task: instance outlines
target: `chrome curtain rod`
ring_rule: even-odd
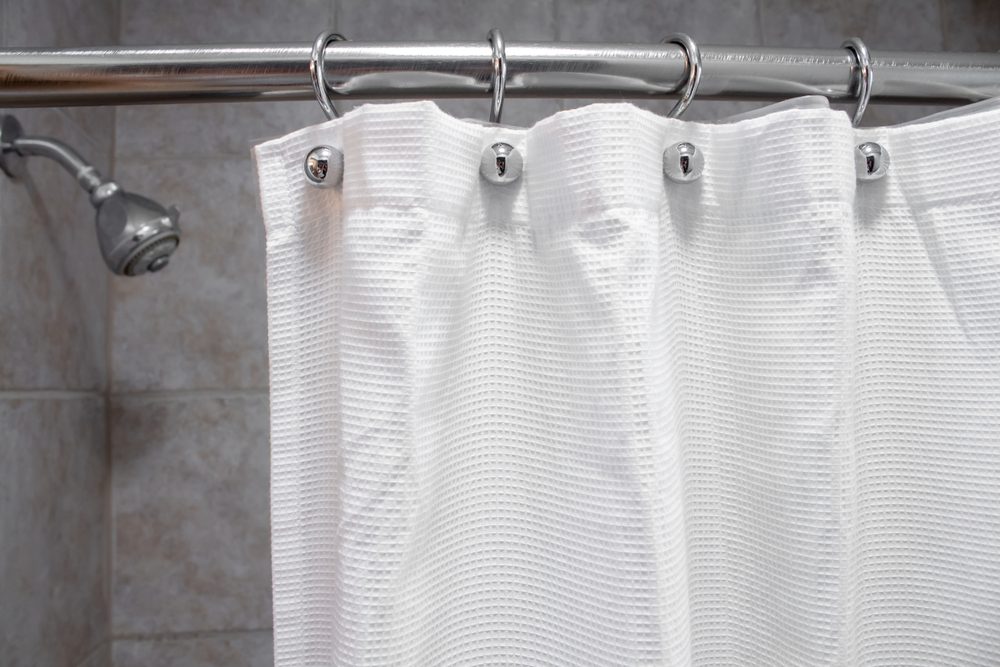
[[[309,76],[310,44],[273,45],[0,49],[0,107],[68,106],[315,99]],[[511,43],[507,44],[507,98],[544,97],[569,98],[652,98],[675,95],[686,78],[685,51],[676,44]],[[488,101],[492,68],[490,43],[483,42],[387,43],[343,41],[329,45],[324,69],[333,99],[361,100],[480,97]],[[768,101],[809,94],[823,95],[834,101],[851,100],[855,61],[846,49],[804,49],[761,47],[701,46],[703,75],[697,99]],[[874,78],[871,103],[953,104],[1000,96],[1000,53],[886,52],[872,51]]]

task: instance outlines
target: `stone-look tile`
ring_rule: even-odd
[[[257,103],[165,105],[121,107],[117,113],[117,129],[116,152],[118,158],[198,158],[222,156],[237,156],[244,159],[251,155],[253,145],[305,126],[327,121],[318,104],[314,102],[265,102]]]
[[[109,524],[107,513],[108,461],[103,400],[83,397],[78,399],[0,399],[0,595],[0,660],[7,667],[73,667],[108,637],[107,560]]]
[[[940,51],[943,45],[939,0],[814,0],[804,3],[793,0],[761,0],[763,40],[767,46],[838,48],[846,38],[860,36],[876,58],[879,50],[926,51]],[[866,126],[891,125],[919,118],[942,110],[947,107],[923,105],[918,106],[873,104],[869,107],[862,124]],[[839,105],[849,113],[853,113],[853,105]]]
[[[995,0],[941,0],[941,6],[945,49],[949,51],[1000,51],[1000,4]]]
[[[102,642],[82,661],[75,667],[112,667],[111,639]]]
[[[506,40],[513,42],[536,41],[552,41],[555,37],[555,17],[554,0],[520,0],[492,3],[470,2],[466,0],[435,0],[431,2],[415,2],[411,0],[339,0],[335,27],[348,38],[359,41],[486,41],[488,31],[495,26],[501,29]]]
[[[556,26],[559,40],[567,42],[599,42],[654,43],[661,42],[668,33],[687,32],[698,44],[729,45],[755,45],[760,43],[760,35],[757,0],[723,0],[708,2],[663,2],[659,0],[637,0],[625,2],[618,0],[558,0]]]
[[[250,154],[238,157],[191,160],[144,160],[137,158],[118,159],[118,170],[136,190],[180,209],[181,243],[165,270],[138,278],[116,277],[112,280],[113,308],[112,336],[112,381],[115,391],[238,388],[262,388],[267,386],[266,308],[264,233],[257,205],[256,182]]]
[[[12,47],[28,46],[47,47],[108,46],[117,43],[115,15],[117,11],[117,1],[63,0],[6,0],[3,5],[6,12],[6,45]]]
[[[310,42],[333,21],[333,0],[295,0],[291,2],[275,2],[271,0],[215,0],[208,2],[197,0],[166,2],[159,0],[122,0],[120,43],[126,45],[159,45],[190,44],[305,43]]]
[[[187,638],[155,639],[123,639],[114,641],[114,667],[270,667],[274,664],[271,631],[257,631],[240,633],[223,633]]]
[[[0,318],[0,389],[99,389],[105,385],[105,346],[108,273],[97,246],[93,209],[73,176],[48,159],[37,157],[26,160],[27,176],[18,180],[0,177]],[[105,174],[110,160],[110,141],[98,146],[87,140],[64,115],[52,110],[22,110],[17,113],[27,133],[54,136],[72,145]]]
[[[115,127],[116,107],[77,107],[57,109],[59,113],[63,114],[93,142],[99,145],[104,149],[111,150],[115,133]]]
[[[797,0],[759,0],[762,4],[762,28],[764,44],[771,46],[826,48],[837,49],[846,38],[857,36],[862,38],[873,53],[882,50],[916,50],[937,51],[942,49],[941,17],[938,0],[811,0],[805,3]]]
[[[0,350],[0,388],[98,388],[104,385],[107,282],[95,237],[92,210],[73,177],[51,162],[37,157],[29,161],[28,178],[16,182],[3,177],[0,186],[0,317]],[[4,4],[3,41],[6,46],[111,44],[116,2],[11,0]],[[73,146],[106,173],[109,165],[113,120],[113,109],[22,109],[14,111],[29,134],[50,135]]]
[[[114,540],[113,548],[112,623],[114,637],[212,630],[259,629],[271,626],[268,476],[269,465],[267,397],[264,393],[237,397],[143,398],[117,398],[111,410]]]

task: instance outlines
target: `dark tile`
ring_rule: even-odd
[[[112,408],[111,426],[113,457],[113,515],[115,524],[112,621],[114,636],[271,627],[268,477],[269,464],[267,396],[262,394],[243,397],[168,399],[118,398]]]
[[[941,0],[941,6],[945,49],[949,51],[992,52],[1000,51],[1000,3],[995,0]]]
[[[309,43],[333,21],[333,0],[299,0],[289,3],[266,0],[216,0],[209,2],[194,1],[165,3],[158,0],[123,0],[120,43],[129,45],[220,44],[274,43]]]
[[[114,667],[271,667],[273,663],[273,649],[270,631],[240,633],[221,633],[205,636],[186,638],[154,639],[122,639],[114,641]]]
[[[155,160],[148,163],[136,158],[118,160],[118,171],[140,192],[180,209],[181,243],[165,270],[137,278],[119,277],[113,278],[112,380],[115,391],[176,389],[259,388],[267,387],[266,303],[263,225],[257,207],[256,181],[249,152],[246,156],[195,160]]]
[[[762,19],[763,43],[769,46],[824,48],[837,49],[848,38],[857,36],[863,39],[871,52],[876,55],[879,50],[937,51],[942,49],[941,17],[938,0],[812,0],[807,3],[794,0],[759,0],[762,4]]]
[[[506,41],[551,41],[555,35],[555,13],[553,0],[516,0],[511,2],[493,3],[469,2],[465,0],[436,0],[432,2],[415,2],[411,0],[339,0],[336,28],[348,38],[359,41],[487,41],[487,32],[494,27],[502,29]]]
[[[103,401],[97,397],[73,399],[0,399],[0,531],[0,655],[6,667],[71,666],[86,658],[108,635],[107,561],[109,529],[107,492],[109,474]]]
[[[262,102],[255,103],[164,105],[122,107],[118,111],[116,149],[118,158],[122,160],[134,159],[138,160],[172,158],[192,159],[235,156],[245,161],[251,153],[253,145],[305,126],[327,120],[316,102]]]
[[[559,40],[571,42],[592,42],[659,43],[670,33],[679,32],[688,33],[698,44],[729,45],[754,45],[760,43],[757,0],[727,0],[707,2],[664,2],[657,0],[639,0],[623,2],[619,0],[559,0],[556,23]]]
[[[20,179],[0,178],[0,314],[0,350],[0,389],[99,389],[106,385],[106,322],[109,275],[97,246],[94,210],[74,177],[49,159],[36,157],[26,160],[27,176]],[[110,160],[109,143],[100,147],[87,140],[63,114],[50,110],[23,110],[16,113],[28,134],[50,135],[73,146],[107,175]]]

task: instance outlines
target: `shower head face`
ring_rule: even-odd
[[[112,182],[107,182],[92,194],[92,202],[97,210],[97,235],[102,254],[109,268],[118,275],[134,276],[161,270],[168,264],[170,256],[179,244],[180,234],[178,223],[179,213],[175,207],[166,208],[151,199],[123,191]]]

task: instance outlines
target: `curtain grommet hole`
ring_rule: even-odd
[[[317,146],[308,153],[303,166],[306,177],[309,183],[317,187],[333,187],[340,183],[343,178],[344,157],[342,152],[329,146]]]
[[[890,158],[888,151],[880,144],[873,142],[865,142],[855,147],[855,163],[857,178],[862,181],[870,181],[877,180],[885,176],[889,168]]]
[[[499,185],[512,183],[520,177],[523,169],[523,159],[519,151],[510,144],[503,142],[496,142],[484,149],[481,160],[480,173],[488,182]]]
[[[679,142],[666,149],[663,154],[663,174],[672,181],[679,183],[687,183],[697,180],[702,176],[704,169],[704,157],[702,152],[693,144],[689,142]]]

